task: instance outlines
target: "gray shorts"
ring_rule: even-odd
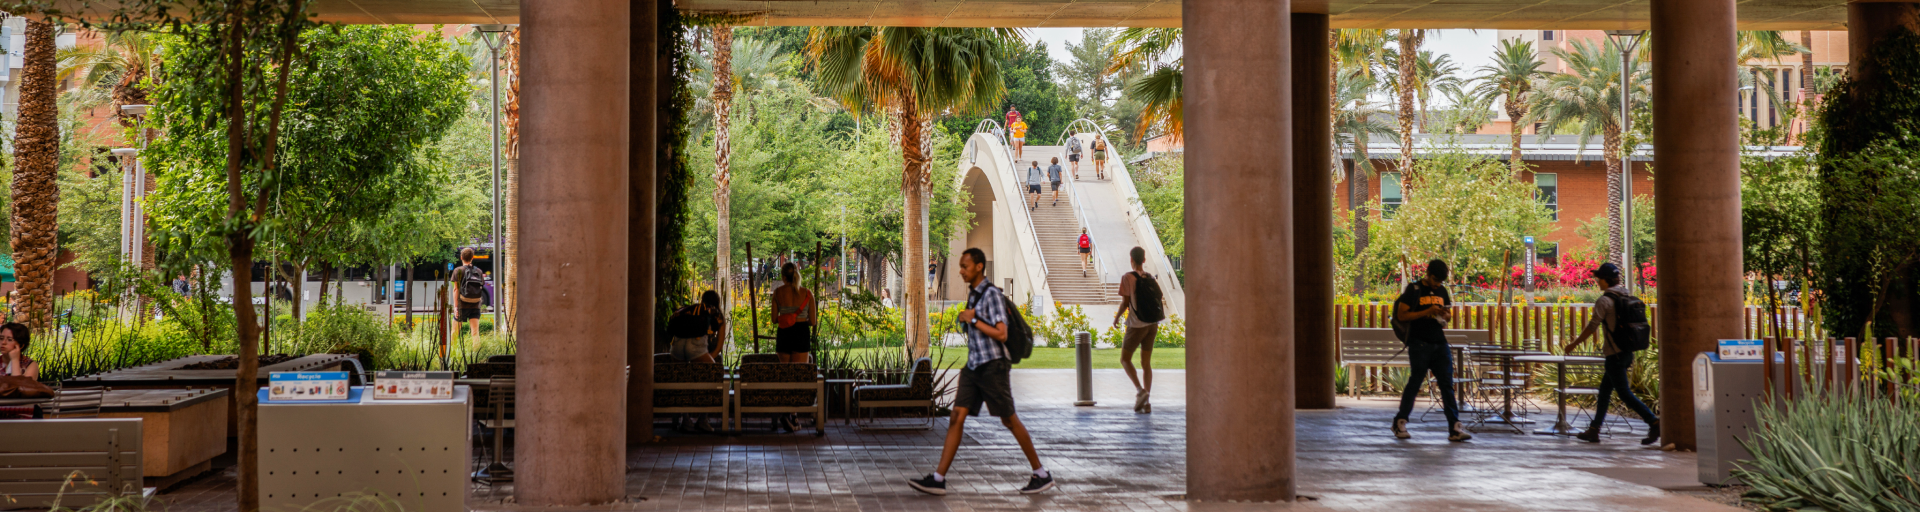
[[[708,353],[708,336],[703,336],[695,338],[682,338],[676,337],[671,339],[669,354],[675,359],[681,361],[690,361]]]
[[[1011,361],[1003,358],[991,361],[971,369],[962,367],[956,388],[956,398],[952,406],[968,409],[970,415],[979,415],[983,402],[994,416],[1003,418],[1015,416],[1014,400],[1011,393],[1010,380]]]

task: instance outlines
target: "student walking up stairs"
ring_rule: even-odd
[[[1053,198],[1051,184],[1047,184],[1036,208],[1032,209],[1032,221],[1048,271],[1047,282],[1053,293],[1052,299],[1064,304],[1108,304],[1114,299],[1113,291],[1101,283],[1101,276],[1094,272],[1090,266],[1083,266],[1077,243],[1084,227],[1074,213],[1075,203],[1071,189],[1075,184],[1070,172],[1063,172],[1063,187],[1056,203]],[[1059,158],[1063,169],[1068,167],[1063,147],[1057,146],[1027,146],[1024,151],[1026,159],[1016,162],[1016,167],[1023,169],[1031,165],[1028,159],[1039,162],[1042,169],[1048,167],[1053,158]]]

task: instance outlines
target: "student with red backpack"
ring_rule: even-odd
[[[1621,402],[1647,422],[1649,433],[1640,444],[1649,445],[1659,442],[1661,435],[1659,420],[1655,413],[1634,394],[1628,377],[1636,352],[1647,349],[1650,343],[1650,329],[1645,304],[1621,283],[1621,271],[1614,263],[1605,263],[1592,272],[1592,283],[1603,290],[1603,295],[1595,301],[1592,317],[1575,341],[1565,347],[1564,354],[1583,344],[1597,330],[1603,332],[1602,350],[1605,360],[1593,418],[1589,428],[1575,437],[1588,442],[1599,442],[1600,429],[1606,417],[1612,396],[1617,393]]]
[[[1082,232],[1078,239],[1078,251],[1082,260],[1082,267],[1083,277],[1086,277],[1091,263],[1091,252],[1092,244],[1090,236],[1087,229],[1083,228]]]

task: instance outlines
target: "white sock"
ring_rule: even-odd
[[[1034,475],[1041,478],[1049,478],[1050,476],[1049,472],[1043,467],[1042,468],[1036,469],[1033,472]]]
[[[935,482],[944,482],[944,475],[940,473],[936,472],[931,474]]]

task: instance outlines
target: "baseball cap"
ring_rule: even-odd
[[[1591,273],[1594,277],[1598,277],[1611,280],[1619,280],[1621,273],[1619,267],[1611,262],[1602,264]]]

